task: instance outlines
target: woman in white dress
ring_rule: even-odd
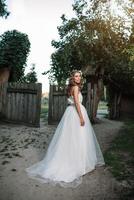
[[[27,168],[26,167],[26,171],[30,177],[35,179],[43,183],[48,183],[54,185],[58,184],[63,187],[76,187],[82,183],[82,176],[87,173],[90,172],[96,168],[96,166],[100,166],[105,165],[103,155],[98,142],[94,131],[90,122],[86,109],[82,103],[83,97],[81,92],[82,84],[82,72],[74,69],[71,73],[67,90],[68,98],[68,105],[59,123],[51,140],[45,155],[43,159],[40,161]]]

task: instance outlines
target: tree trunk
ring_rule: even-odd
[[[0,83],[8,82],[10,74],[10,72],[9,68],[3,68],[1,69],[0,70]]]

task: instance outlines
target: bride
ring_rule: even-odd
[[[83,97],[81,92],[82,84],[82,75],[81,71],[73,70],[70,77],[68,86],[67,91],[68,99],[67,97],[68,105],[54,133],[44,157],[42,160],[25,169],[29,176],[30,177],[35,179],[43,183],[48,183],[54,185],[58,184],[63,187],[76,187],[82,183],[82,176],[87,173],[92,171],[97,167],[95,166],[100,166],[105,165],[104,159],[98,142],[93,128],[88,117],[87,111],[82,103]]]

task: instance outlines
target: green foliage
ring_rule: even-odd
[[[14,30],[12,31],[8,31],[4,33],[4,34],[0,36],[0,68],[7,67],[11,69],[11,74],[10,81],[18,81],[24,74],[25,66],[30,49],[30,43],[27,35],[23,33],[16,31],[18,30]]]
[[[0,17],[4,17],[7,18],[8,17],[10,13],[7,11],[7,7],[5,3],[5,0],[0,0]]]
[[[60,84],[65,83],[70,71],[75,68],[80,69],[84,68],[89,65],[93,67],[93,68],[100,67],[105,69],[105,85],[110,79],[119,84],[122,88],[126,85],[127,81],[129,85],[133,85],[133,75],[134,67],[133,63],[129,59],[130,57],[127,51],[131,51],[131,60],[133,57],[133,47],[131,47],[132,43],[132,36],[134,32],[131,28],[132,27],[130,23],[129,24],[124,22],[124,17],[119,16],[115,16],[110,13],[109,1],[103,1],[94,0],[89,3],[84,0],[77,0],[73,6],[73,9],[76,15],[77,16],[71,19],[67,19],[65,15],[61,15],[62,23],[58,28],[59,35],[61,40],[57,41],[53,40],[52,45],[56,50],[51,56],[51,69],[43,73],[45,74],[49,73],[49,79],[54,82],[56,81]],[[119,4],[126,13],[126,17],[132,22],[133,7],[133,3],[125,5],[125,1],[117,1],[117,5]],[[122,87],[123,80],[124,82]]]
[[[134,83],[134,22],[133,24],[130,36],[125,45],[121,48],[121,52],[120,57],[117,57],[117,61],[115,60],[116,61],[115,66],[111,67],[112,71],[109,72],[109,73],[113,80],[114,81],[119,85],[119,88],[117,89],[120,89],[126,92],[127,93],[133,93]]]
[[[35,64],[32,64],[32,66],[29,73],[28,73],[23,77],[22,77],[20,81],[22,82],[31,83],[36,83],[37,81],[37,73],[35,71]]]

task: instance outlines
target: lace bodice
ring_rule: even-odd
[[[73,96],[71,96],[68,98],[67,99],[68,104],[74,104],[74,100]],[[80,91],[78,95],[79,99],[79,102],[82,103],[83,99],[82,93]]]

